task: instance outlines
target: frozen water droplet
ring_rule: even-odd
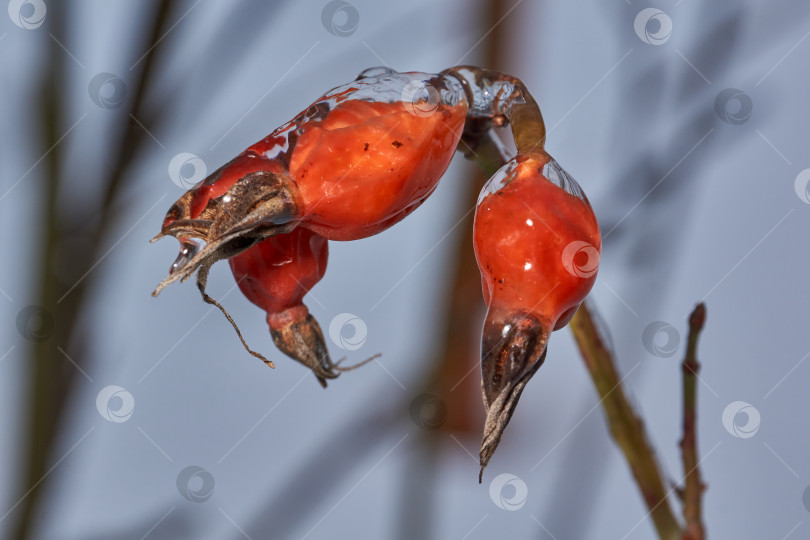
[[[514,157],[498,170],[484,185],[479,194],[477,205],[480,205],[487,196],[495,193],[501,189],[510,181],[515,177],[515,172],[517,165],[517,161]]]
[[[387,67],[381,66],[376,66],[364,70],[357,76],[356,80],[365,78],[381,76],[390,75],[396,72],[394,70]]]
[[[568,193],[582,200],[586,200],[584,192],[576,180],[560,166],[556,160],[552,159],[543,167],[542,173],[548,180],[560,187]]]
[[[169,272],[171,274],[182,269],[198,252],[200,248],[200,244],[196,241],[188,239],[181,241],[181,248],[177,258],[171,266]]]

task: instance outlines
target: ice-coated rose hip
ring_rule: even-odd
[[[526,383],[543,362],[550,333],[567,324],[593,285],[598,267],[601,239],[598,225],[592,210],[579,185],[546,153],[528,156],[519,155],[504,166],[484,185],[476,210],[474,228],[474,248],[482,279],[483,293],[488,309],[483,331],[481,357],[483,396],[487,414],[480,457],[482,472],[498,444]]]
[[[465,123],[467,108],[461,85],[453,79],[418,72],[398,73],[385,68],[364,72],[356,81],[329,91],[300,114],[245,151],[188,191],[170,209],[156,238],[171,235],[182,241],[181,255],[171,274],[157,287],[155,294],[174,280],[185,280],[200,268],[243,251],[256,242],[299,226],[307,228],[330,240],[354,240],[377,234],[403,219],[432,193],[455,153]],[[190,238],[206,243],[200,250],[186,250]]]

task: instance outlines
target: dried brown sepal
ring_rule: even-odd
[[[321,385],[325,388],[327,387],[327,379],[335,379],[343,372],[350,371],[362,366],[381,355],[377,354],[354,365],[344,367],[340,365],[344,358],[335,363],[331,360],[320,325],[312,315],[307,313],[305,317],[297,319],[291,318],[275,328],[271,328],[271,335],[276,347],[286,355],[312,370]]]
[[[482,386],[486,417],[480,455],[480,465],[479,482],[481,484],[484,470],[499,444],[504,431],[511,418],[523,390],[528,382],[545,360],[549,332],[533,315],[524,314],[498,320],[486,320],[482,341]]]
[[[218,261],[237,255],[257,242],[274,235],[288,232],[296,226],[295,218],[298,214],[297,189],[292,181],[285,175],[263,171],[249,173],[241,178],[223,195],[211,200],[197,217],[192,217],[192,205],[197,189],[187,192],[173,205],[167,214],[162,231],[151,240],[153,242],[166,236],[173,236],[182,241],[192,238],[204,240],[205,246],[181,265],[175,264],[176,269],[160,282],[151,295],[156,296],[168,285],[178,280],[185,281],[203,266],[211,266]],[[209,178],[216,179],[217,172]]]
[[[339,376],[330,357],[321,328],[317,321],[311,314],[307,313],[303,319],[297,319],[290,318],[278,328],[271,328],[270,332],[274,343],[279,350],[291,358],[311,369],[322,386],[326,388],[328,379],[334,379]]]

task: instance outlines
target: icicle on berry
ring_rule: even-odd
[[[304,226],[331,240],[353,240],[377,234],[404,218],[431,194],[455,152],[464,124],[467,110],[462,86],[457,80],[418,72],[400,73],[380,68],[364,72],[356,81],[331,90],[295,118],[252,146],[183,195],[169,210],[160,233],[153,240],[169,235],[182,239],[199,238],[207,245],[159,284],[153,295],[175,280],[186,280],[197,270],[234,255],[265,238]]]
[[[326,239],[307,229],[298,228],[289,233],[273,236],[258,243],[228,260],[230,267],[240,289],[250,301],[265,311],[272,339],[278,348],[284,353],[312,370],[322,385],[326,387],[326,379],[336,378],[340,371],[348,370],[331,361],[320,326],[303,302],[304,295],[324,276],[328,257],[328,247]]]
[[[474,244],[476,257],[482,277],[483,294],[488,307],[482,338],[482,376],[483,396],[487,414],[480,456],[481,475],[498,444],[527,382],[543,362],[551,332],[566,325],[593,285],[598,267],[601,239],[597,222],[588,201],[578,184],[547,154],[539,152],[528,156],[520,154],[499,170],[484,186],[477,205],[474,226]]]
[[[169,272],[171,274],[182,269],[196,254],[199,250],[200,247],[197,241],[184,238],[179,238],[181,245],[181,250],[173,264],[171,266]]]

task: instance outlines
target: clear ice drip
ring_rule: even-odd
[[[466,98],[463,86],[457,79],[445,77],[441,75],[418,72],[409,72],[401,73],[385,67],[374,67],[362,71],[355,80],[350,83],[339,86],[331,90],[294,119],[278,128],[259,144],[264,143],[261,153],[269,159],[277,158],[290,151],[295,136],[303,135],[308,125],[325,119],[328,114],[346,100],[356,100],[380,103],[403,103],[413,113],[422,116],[432,115],[439,106],[455,106]]]
[[[170,274],[180,270],[197,254],[200,249],[200,243],[194,240],[184,239],[181,243],[181,249],[176,259],[170,268],[169,273]]]
[[[545,139],[545,127],[540,109],[522,81],[510,75],[469,66],[457,66],[446,70],[441,74],[445,79],[458,81],[464,89],[468,108],[468,123],[476,119],[489,122],[490,126],[495,128],[509,125],[519,154],[533,153],[544,154],[543,146]],[[482,137],[488,130],[479,130]]]
[[[542,168],[542,174],[547,180],[561,188],[567,193],[584,201],[588,201],[581,187],[575,179],[559,165],[557,161],[552,158]],[[516,157],[510,160],[495,173],[484,185],[479,195],[477,203],[479,205],[488,196],[495,193],[500,190],[516,177],[517,172],[518,158]]]

